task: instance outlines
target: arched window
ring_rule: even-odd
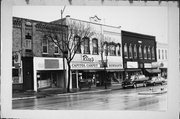
[[[109,52],[111,56],[115,56],[116,54],[116,49],[115,42],[114,44],[113,42],[109,44]]]
[[[87,38],[84,38],[84,54],[90,54],[90,49],[89,42],[89,38],[85,37]]]
[[[48,39],[45,37],[44,36],[42,43],[42,47],[43,53],[48,53]]]
[[[74,50],[77,52],[75,53],[81,53],[81,48],[80,37],[79,36],[75,36],[74,39],[75,45],[74,48],[75,46]]]
[[[144,59],[147,59],[147,50],[145,45],[144,48]]]
[[[106,41],[104,44],[104,48],[105,56],[108,56],[108,43]]]
[[[148,48],[148,59],[152,59],[151,58],[150,46]]]
[[[130,43],[129,48],[129,58],[132,58],[133,57],[132,50],[132,45]]]
[[[140,44],[139,49],[139,58],[142,59],[142,48]]]
[[[92,53],[94,54],[98,54],[98,40],[96,39],[92,39],[92,43],[93,51]]]
[[[121,45],[118,43],[116,46],[117,51],[116,55],[117,53],[117,56],[121,56]]]
[[[137,48],[135,43],[134,48],[134,59],[137,59]]]
[[[155,54],[154,50],[155,52],[154,48],[153,46],[151,52],[152,50],[152,59],[155,59]],[[158,55],[160,56],[160,54]],[[161,57],[159,57],[159,58],[160,58]]]
[[[124,57],[127,58],[128,58],[128,53],[127,48],[127,44],[125,42],[124,47]]]
[[[164,50],[162,50],[162,59],[164,59]]]

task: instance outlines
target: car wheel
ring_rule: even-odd
[[[146,82],[143,82],[143,86],[146,87],[147,86]]]
[[[155,86],[156,85],[154,81],[153,86]]]
[[[134,83],[133,86],[135,88],[137,88],[137,84]]]

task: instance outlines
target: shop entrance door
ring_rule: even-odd
[[[58,79],[57,73],[51,73],[51,78],[52,76],[51,81],[51,87],[57,87],[57,77]]]
[[[72,75],[72,88],[77,88],[77,84],[76,73],[73,72]]]

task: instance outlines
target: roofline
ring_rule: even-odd
[[[150,38],[155,37],[157,36],[146,34],[145,34],[134,32],[123,30],[122,31],[121,29],[122,35],[124,31],[125,32],[135,35],[139,35],[147,37],[152,37]]]

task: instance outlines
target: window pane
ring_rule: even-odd
[[[144,46],[144,58],[147,59],[147,57],[146,46]]]
[[[98,54],[98,40],[97,39],[93,39],[92,42],[93,50],[93,54]]]
[[[90,54],[89,43],[89,39],[85,38],[84,41],[84,53],[86,54]]]
[[[43,44],[42,42],[43,49],[43,53],[47,53],[48,51],[48,40],[47,39],[43,39]]]
[[[134,46],[134,59],[138,58],[137,57],[137,48],[135,44]]]
[[[132,47],[130,43],[129,48],[129,58],[132,58]]]
[[[139,58],[142,58],[142,49],[140,45],[139,48]]]
[[[127,45],[126,43],[124,46],[124,57],[127,58],[128,58]]]

